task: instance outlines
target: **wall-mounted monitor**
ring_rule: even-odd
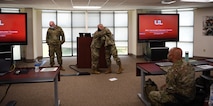
[[[0,13],[0,45],[27,45],[27,14],[25,13]]]
[[[137,19],[138,17],[137,25],[138,23],[137,29],[138,27],[138,33],[137,31],[138,39],[138,43],[145,42],[165,41],[179,41],[179,14],[138,14]]]

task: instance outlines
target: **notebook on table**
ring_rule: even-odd
[[[144,64],[138,64],[138,66],[142,68],[146,71],[147,71],[147,74],[158,75],[166,74],[166,72],[160,68],[160,67],[153,63],[146,63]]]

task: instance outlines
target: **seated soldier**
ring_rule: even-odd
[[[166,84],[162,86],[160,90],[158,91],[151,91],[149,94],[148,98],[150,101],[152,106],[162,106],[167,103],[183,103],[183,104],[191,101],[194,99],[196,91],[195,82],[195,72],[193,67],[188,63],[182,60],[182,50],[179,48],[175,47],[170,50],[167,57],[174,64],[168,70],[167,74],[166,75]],[[183,100],[180,100],[181,99]]]

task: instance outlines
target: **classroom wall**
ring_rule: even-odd
[[[194,48],[194,53],[193,51],[194,56],[203,57],[212,57],[213,59],[213,46],[212,48],[213,42],[213,36],[205,36],[203,33],[203,21],[205,16],[213,16],[213,7],[209,8],[196,9],[194,12],[194,45],[193,50]]]
[[[128,42],[129,40],[128,44],[129,44],[128,50],[129,50],[128,54],[135,55],[133,56],[141,57],[145,54],[147,54],[147,43],[138,43],[137,38],[137,14],[140,13],[160,13],[160,11],[155,9],[151,10],[138,9],[136,10],[127,11],[129,12],[129,38]]]
[[[213,58],[213,46],[212,48],[213,42],[213,36],[205,36],[203,33],[203,21],[205,16],[213,16],[213,11],[212,13],[213,7],[210,8],[199,8],[194,10],[194,33],[193,56],[196,57],[209,57]],[[132,51],[129,51],[129,54],[133,54],[134,55],[139,56],[143,55],[144,52],[146,52],[144,48],[147,45],[139,43],[136,44],[133,43],[136,42],[137,42],[137,32],[136,33],[133,31],[129,31],[129,37],[134,36],[136,36],[136,40],[134,39],[128,42],[130,43],[128,44],[134,44],[128,47],[131,48]],[[132,22],[131,26],[128,27],[137,26],[136,22],[138,18],[132,18],[128,21]],[[133,15],[138,15],[136,14],[130,14]],[[138,30],[136,28],[135,31],[137,31]],[[132,49],[133,48],[135,49]]]
[[[28,41],[29,41],[27,46],[23,46],[22,49],[22,58],[24,58],[28,60],[30,59],[30,60],[34,59],[39,56],[42,56],[42,41],[41,18],[41,10],[31,9],[25,9],[25,12],[29,13],[30,15],[29,19],[30,23],[28,27],[29,28],[28,33],[28,37],[29,35]],[[213,43],[213,36],[204,36],[202,33],[203,21],[203,17],[206,16],[213,16],[212,8],[204,8],[200,9],[196,9],[194,13],[194,48],[193,46],[194,51],[194,53],[193,51],[194,56],[205,57],[213,57],[213,47],[211,46]],[[137,16],[138,10],[132,10],[130,11],[129,12],[129,17],[128,15],[129,21],[129,34],[128,38],[129,38],[128,43],[129,47],[128,50],[128,54],[131,54],[137,56],[142,56],[144,52],[146,52],[144,48],[146,45],[141,43],[137,43]]]
[[[128,15],[129,24],[128,22],[129,27],[128,32],[129,33],[128,36],[129,34],[128,39],[128,54],[134,55],[141,54],[140,52],[142,52],[142,49],[138,49],[138,48],[142,48],[139,44],[138,46],[137,39],[137,35],[136,37],[137,31],[137,20],[136,22],[137,18],[137,11],[135,10],[130,10],[132,11],[128,11],[129,17]]]
[[[28,45],[22,45],[21,48],[21,58],[28,61],[34,61],[35,58],[41,56],[42,56],[42,37],[41,20],[41,11],[39,10],[34,9],[30,8],[25,8],[21,9],[21,12],[26,13],[27,13],[27,25]]]
[[[28,41],[29,41],[27,46],[22,46],[22,54],[21,52],[22,59],[25,59],[30,61],[36,58],[37,57],[42,56],[42,35],[41,22],[42,24],[41,15],[41,10],[31,9],[27,8],[29,9],[23,9],[22,13],[23,12],[27,12],[29,14],[28,19]],[[129,38],[128,43],[129,47],[128,49],[128,53],[136,56],[141,55],[142,55],[143,50],[142,49],[142,45],[141,43],[137,43],[137,35],[136,37],[137,29],[136,23],[137,19],[137,12],[136,10],[132,10],[128,12],[130,13],[128,17],[129,19]]]

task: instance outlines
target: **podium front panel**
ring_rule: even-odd
[[[92,41],[92,37],[77,37],[77,67],[80,68],[91,68],[91,51],[90,46]],[[99,64],[99,68],[105,68],[107,67],[105,57],[105,49],[103,45],[100,50]]]

